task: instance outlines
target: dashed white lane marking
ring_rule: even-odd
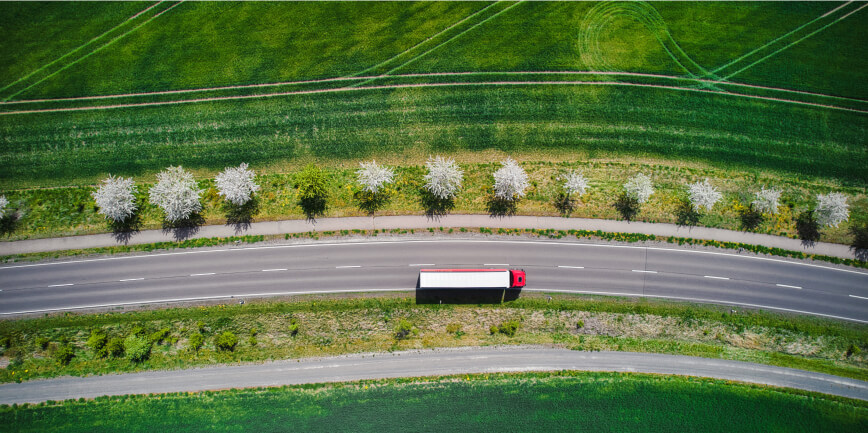
[[[559,265],[558,268],[578,269],[584,269],[584,267],[578,266],[569,266]]]
[[[731,278],[725,277],[713,276],[705,275],[704,278],[715,279],[725,280],[729,280]]]
[[[417,266],[435,266],[435,264],[429,264],[426,263],[422,264],[409,264],[408,266],[414,267]]]
[[[286,271],[289,269],[285,268],[277,268],[273,269],[263,269],[262,272],[271,272],[282,271]]]
[[[509,264],[491,264],[487,263],[483,265],[486,266],[509,266]]]
[[[336,266],[336,269],[347,268],[359,268],[362,266],[358,265],[348,265],[346,266]]]
[[[59,287],[72,286],[75,284],[69,283],[65,284],[60,284],[50,285],[47,287]]]
[[[799,286],[780,284],[776,284],[776,286],[780,287],[797,289],[801,289],[803,288]]]
[[[119,282],[136,281],[144,280],[144,278],[132,278],[130,279],[124,279],[118,280]]]
[[[639,270],[632,270],[632,272],[645,273],[649,273],[656,274],[657,272],[657,271]]]
[[[192,274],[190,275],[191,277],[198,276],[204,276],[215,275],[215,273],[200,273],[196,274]]]
[[[865,297],[853,295],[849,295],[849,297],[861,299],[866,300],[868,300],[868,297]]]

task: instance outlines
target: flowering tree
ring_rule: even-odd
[[[762,187],[761,191],[756,193],[756,199],[752,203],[758,212],[762,213],[775,214],[778,212],[779,202],[781,192],[778,190],[773,188],[769,189]]]
[[[392,182],[394,175],[394,171],[389,168],[377,165],[375,160],[368,162],[360,162],[360,169],[356,171],[358,178],[358,182],[362,185],[363,190],[374,194],[378,193],[384,184]]]
[[[186,171],[181,166],[176,167],[170,167],[157,175],[158,181],[150,190],[150,201],[163,209],[166,215],[166,220],[170,222],[176,222],[184,220],[202,209],[199,199],[202,190],[199,190],[192,174]]]
[[[689,199],[695,211],[698,212],[704,207],[707,211],[711,211],[715,203],[719,201],[722,197],[722,194],[711,184],[707,178],[702,182],[697,182],[688,186],[688,193]]]
[[[132,178],[126,178],[110,176],[103,180],[101,186],[91,194],[99,208],[99,213],[103,214],[105,218],[117,222],[123,221],[132,215],[136,209],[134,190],[134,182]]]
[[[237,206],[241,206],[248,202],[252,197],[254,193],[260,189],[259,185],[255,183],[255,175],[254,171],[248,169],[247,163],[242,163],[237,167],[228,167],[216,176],[215,181],[220,195],[230,202]]]
[[[815,212],[817,223],[823,226],[832,226],[837,227],[841,222],[846,221],[849,217],[849,207],[846,201],[846,196],[840,193],[831,193],[824,195],[821,194],[817,196],[817,204]]]
[[[5,218],[6,214],[6,207],[9,203],[8,199],[4,196],[0,196],[0,219]]]
[[[463,179],[463,172],[451,157],[447,159],[439,156],[429,159],[426,163],[429,172],[423,177],[426,181],[425,188],[433,195],[441,199],[446,199],[454,197],[461,186]]]
[[[525,195],[525,190],[529,185],[528,175],[513,159],[508,158],[502,162],[503,166],[494,173],[495,185],[494,183],[495,197],[501,199],[511,201],[521,197]]]
[[[654,190],[651,179],[646,175],[642,173],[638,173],[627,181],[624,185],[625,192],[628,197],[635,200],[640,204],[646,202],[654,192]]]
[[[589,186],[587,180],[582,173],[573,170],[561,176],[561,179],[564,180],[563,189],[567,196],[570,196],[575,193],[582,196],[586,192]]]

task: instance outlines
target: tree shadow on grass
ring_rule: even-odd
[[[227,225],[233,226],[235,234],[238,235],[249,229],[253,221],[253,217],[259,210],[259,199],[255,196],[243,205],[237,205],[224,200],[222,207],[226,220]]]
[[[613,204],[614,207],[627,222],[632,221],[638,213],[640,209],[640,203],[634,198],[629,196],[625,193],[621,193]]]
[[[749,206],[739,211],[739,217],[741,224],[742,229],[748,231],[754,230],[762,223],[763,219],[763,215],[759,212],[753,208],[753,204],[750,204]]]
[[[487,203],[487,210],[491,218],[501,218],[515,215],[517,211],[517,205],[516,200],[508,200],[499,198],[492,196]]]
[[[690,227],[698,225],[701,214],[697,212],[689,200],[683,199],[676,210],[676,221],[678,226],[688,226]]]
[[[558,196],[554,201],[554,207],[558,210],[562,217],[567,217],[571,215],[575,208],[576,201],[569,195],[565,193],[561,192]]]
[[[198,213],[191,214],[191,216],[184,220],[174,222],[164,221],[163,224],[163,233],[167,234],[171,233],[175,241],[181,241],[186,240],[196,235],[205,221],[203,217]]]
[[[140,231],[141,223],[141,217],[138,213],[134,213],[122,221],[108,220],[108,224],[114,238],[119,243],[128,244],[132,237]]]
[[[19,224],[20,219],[20,215],[17,211],[15,212],[10,212],[2,217],[0,220],[0,235],[5,236],[11,235],[17,228]]]
[[[387,194],[382,192],[377,193],[373,193],[369,191],[361,190],[354,193],[354,198],[358,205],[359,209],[367,213],[368,215],[373,216],[376,211],[386,205],[389,201],[391,197]]]
[[[428,219],[439,219],[445,216],[455,207],[454,198],[439,198],[423,187],[420,191],[420,198],[422,206]]]
[[[326,197],[313,197],[299,200],[298,204],[302,209],[308,222],[315,223],[317,217],[324,216],[327,209],[327,202]]]
[[[856,259],[862,261],[868,261],[868,222],[864,223],[855,223],[850,227],[849,231],[854,237],[852,242],[850,248],[854,253]]]
[[[807,210],[799,214],[796,220],[796,227],[799,238],[802,242],[802,246],[813,247],[820,238],[820,227],[813,215],[813,211]]]

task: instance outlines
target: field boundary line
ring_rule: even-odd
[[[864,110],[817,103],[772,97],[745,94],[715,90],[691,88],[667,85],[650,84],[610,81],[495,81],[493,82],[447,83],[428,83],[351,87],[342,87],[330,89],[321,89],[249,95],[228,96],[181,100],[121,104],[97,106],[40,109],[0,112],[0,115],[6,115],[101,110],[123,108],[146,107],[249,99],[259,99],[273,97],[344,92],[366,90],[388,90],[409,88],[440,87],[453,87],[470,86],[474,87],[489,86],[504,86],[517,85],[521,86],[558,85],[584,85],[638,87],[704,93],[708,94],[732,96],[753,99],[771,101],[868,114],[868,110]]]
[[[376,69],[407,53],[429,41],[435,38],[476,15],[500,3],[498,0],[489,5],[471,14],[459,21],[420,42],[415,45],[388,59],[375,65],[354,74],[343,77],[344,78],[357,77],[363,74]]]
[[[93,38],[69,52],[33,71],[13,82],[1,88],[0,87],[0,92],[4,91],[10,87],[28,78],[46,68],[89,45],[98,40],[127,23],[131,21],[155,7],[164,1],[160,0],[149,7],[141,11],[99,35]]]
[[[868,6],[868,1],[865,4],[851,12],[843,16],[795,41],[783,47],[776,50],[769,54],[746,66],[722,78],[728,79],[776,55],[781,52],[790,48],[818,33],[826,29]]]
[[[642,77],[674,80],[679,81],[693,81],[731,86],[775,91],[851,101],[861,103],[868,103],[868,100],[777,87],[757,85],[726,81],[720,81],[662,74],[608,71],[466,71],[464,72],[440,72],[397,74],[388,76],[388,78],[401,78],[449,76],[500,75],[588,75]],[[359,80],[375,78],[387,78],[382,76],[359,76],[355,77],[341,77],[283,82],[238,85],[161,91],[90,96],[23,100],[0,102],[0,106],[34,103],[76,101],[97,100],[130,97],[139,97],[227,90],[285,86]]]
[[[11,99],[19,94],[28,90],[74,65],[80,62],[110,46],[119,40],[132,33],[167,12],[184,2],[186,0],[181,0],[166,9],[147,19],[147,20],[128,31],[114,38],[108,42],[83,56],[65,65],[61,68],[13,94],[3,99],[6,100]]]

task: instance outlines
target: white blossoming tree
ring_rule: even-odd
[[[115,177],[109,174],[109,177],[103,180],[101,186],[91,194],[99,208],[99,213],[103,214],[105,218],[117,222],[121,222],[132,216],[136,209],[134,190],[135,186],[132,178]]]
[[[714,205],[722,198],[722,194],[712,185],[710,183],[707,178],[702,182],[698,182],[688,185],[688,193],[689,199],[694,211],[698,212],[704,207],[707,211],[711,211]]]
[[[172,223],[188,219],[193,213],[198,212],[202,209],[199,197],[202,192],[198,187],[191,173],[179,167],[170,167],[157,175],[158,181],[150,190],[150,201],[164,210],[166,220]]]
[[[775,215],[778,211],[779,203],[781,192],[778,190],[773,188],[767,189],[763,186],[760,192],[756,192],[756,198],[752,203],[757,211],[761,213],[765,213]]]
[[[5,218],[6,214],[6,207],[7,207],[9,203],[8,199],[4,196],[0,196],[0,219]]]
[[[440,199],[446,199],[453,198],[461,187],[463,179],[463,172],[452,158],[445,158],[438,156],[429,159],[426,163],[429,172],[424,177],[426,182],[425,187],[431,194]]]
[[[641,204],[646,202],[654,192],[652,181],[648,176],[642,173],[639,173],[629,179],[624,185],[625,192],[628,197],[637,201],[637,203]]]
[[[817,205],[815,209],[815,215],[817,223],[823,226],[832,226],[837,227],[841,222],[846,221],[849,217],[849,206],[846,200],[846,196],[840,193],[830,193],[825,195],[821,194],[817,196]]]
[[[228,201],[237,206],[242,206],[253,198],[254,193],[258,191],[260,187],[255,181],[255,175],[254,171],[248,169],[248,164],[242,163],[237,167],[228,167],[216,176],[215,180],[219,194]]]
[[[502,162],[503,166],[494,173],[494,182],[495,197],[499,199],[510,201],[523,197],[525,194],[525,190],[529,185],[528,174],[513,159],[508,158]]]
[[[360,162],[360,168],[357,172],[358,183],[363,186],[363,190],[373,194],[377,194],[385,184],[392,182],[394,177],[394,171],[390,168],[377,165],[376,160],[368,162]]]
[[[578,172],[573,170],[561,176],[561,178],[564,182],[562,186],[565,194],[569,197],[575,194],[584,195],[589,187],[588,182],[581,172]]]

